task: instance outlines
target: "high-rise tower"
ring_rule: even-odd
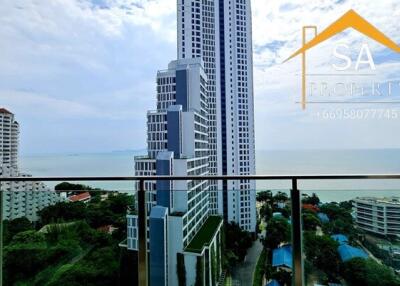
[[[210,101],[209,111],[210,165],[210,174],[221,175],[248,175],[255,174],[254,108],[253,93],[252,27],[251,20],[251,5],[249,0],[220,0],[216,1],[202,0],[178,0],[178,58],[202,58],[205,66],[205,72],[209,78],[208,88]],[[223,183],[210,182],[210,206],[213,213],[223,214],[225,219],[230,222],[234,221],[247,231],[256,232],[255,181],[243,180],[241,181],[231,181]]]
[[[221,122],[219,118],[221,114],[220,85],[219,38],[218,1],[208,0],[178,0],[177,16],[178,34],[178,59],[202,58],[204,65],[204,70],[208,78],[208,82],[207,89],[208,95],[209,147],[209,175],[215,175],[222,174],[222,159]],[[222,206],[223,201],[222,193],[217,191],[222,189],[222,182],[210,181],[210,211],[214,214],[222,214],[223,211]]]
[[[209,197],[210,182],[206,180],[170,181],[159,181],[147,182],[146,188],[149,214],[148,223],[148,232],[150,285],[164,285],[177,286],[179,281],[185,280],[186,285],[195,285],[196,279],[203,279],[204,285],[216,285],[221,269],[221,263],[220,256],[222,219],[218,216],[213,216],[210,210]],[[136,175],[146,175],[205,176],[209,174],[209,102],[207,85],[208,79],[204,71],[202,60],[189,58],[171,62],[167,70],[159,71],[157,75],[157,110],[148,112],[147,118],[148,127],[148,156],[135,158]],[[128,236],[127,245],[130,250],[138,250],[138,231],[137,214],[128,215]],[[204,277],[200,278],[196,271],[196,267],[203,269]]]
[[[178,0],[177,18],[178,26],[178,60],[170,63],[168,69],[157,73],[157,109],[148,113],[148,155],[135,158],[135,173],[139,175],[246,175],[255,174],[252,50],[250,0]],[[178,281],[187,285],[216,285],[221,268],[221,216],[240,225],[245,231],[256,232],[255,183],[249,180],[222,182],[202,180],[177,182],[163,181],[146,182],[148,214],[148,238],[150,285],[178,285]],[[135,213],[128,215],[128,232],[127,247],[131,250],[138,250],[138,217]]]

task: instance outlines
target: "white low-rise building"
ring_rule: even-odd
[[[369,232],[381,235],[387,235],[400,236],[400,198],[393,197],[389,198],[360,197],[362,198],[356,198],[353,203],[353,207],[355,212],[355,220],[358,227]]]

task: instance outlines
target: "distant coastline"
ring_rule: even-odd
[[[353,150],[256,150],[256,156],[257,174],[275,175],[304,174],[340,174],[363,173],[367,174],[378,173],[400,173],[400,149],[367,149]],[[22,170],[35,176],[134,176],[134,156],[146,154],[144,149],[137,150],[122,150],[103,153],[90,153],[40,154],[21,156],[20,165]],[[356,181],[300,182],[300,189],[316,191],[323,201],[339,201],[348,200],[358,196],[368,195],[375,196],[385,196],[400,195],[400,182],[390,181]],[[124,191],[134,191],[134,184],[127,182],[110,182],[108,183],[90,183],[92,186]],[[290,181],[284,182],[257,182],[257,190],[291,190]]]

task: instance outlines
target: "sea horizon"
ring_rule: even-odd
[[[310,149],[294,150],[256,150],[256,174],[261,175],[299,175],[322,174],[387,174],[400,173],[400,149],[344,149],[340,150],[326,149],[314,150]],[[33,154],[21,156],[20,161],[20,168],[22,172],[36,176],[46,176],[50,177],[61,176],[69,177],[74,176],[134,176],[134,157],[146,154],[144,148],[136,150],[119,150],[108,152],[101,152],[85,153],[69,152],[54,154]],[[344,180],[342,181],[299,181],[299,187],[306,193],[316,192],[323,201],[340,201],[351,200],[358,196],[378,196],[382,197],[393,196],[400,196],[400,182],[393,180],[380,181],[376,180]],[[83,182],[90,186],[119,191],[134,191],[134,185],[130,182]],[[257,190],[288,191],[291,187],[291,181],[257,181]],[[48,183],[49,187],[54,187],[55,183]]]

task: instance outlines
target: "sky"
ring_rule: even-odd
[[[176,0],[3,0],[0,9],[0,105],[14,112],[21,127],[21,154],[100,152],[120,150],[144,149],[146,145],[146,111],[154,109],[156,100],[155,81],[157,70],[165,69],[170,61],[176,59]],[[400,148],[400,104],[337,104],[308,105],[305,111],[297,103],[301,93],[301,58],[297,57],[288,62],[283,61],[301,47],[301,30],[304,25],[317,25],[320,32],[350,9],[353,9],[397,43],[400,43],[400,33],[397,22],[400,15],[400,2],[396,0],[374,1],[340,0],[252,0],[253,31],[256,149],[341,149]],[[347,54],[355,61],[363,43],[368,43],[376,66],[374,80],[383,85],[389,81],[400,82],[400,56],[353,31],[346,31],[307,54],[308,65],[314,72],[325,73],[332,67],[332,49],[339,43],[346,43],[350,48]],[[338,113],[364,111],[368,109],[386,111],[392,114],[398,114],[398,118],[379,118],[363,115],[362,119],[325,119],[330,112]],[[317,78],[318,83],[339,81],[331,78],[325,79]],[[355,76],[354,81],[366,84],[365,79]],[[354,100],[366,101],[358,94]],[[378,101],[382,98],[373,97],[367,101]],[[360,72],[366,71],[368,65],[364,64]],[[392,90],[397,95],[398,86]],[[342,76],[340,80],[349,80]]]

